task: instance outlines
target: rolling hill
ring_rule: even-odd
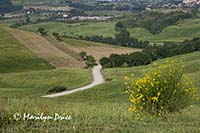
[[[50,35],[53,32],[57,32],[61,34],[61,35],[74,36],[80,36],[78,35],[87,36],[98,35],[102,35],[106,37],[114,37],[115,31],[115,23],[111,22],[107,22],[89,23],[82,23],[70,24],[54,22],[48,22],[46,23],[42,23],[30,25],[27,25],[20,27],[20,29],[29,31],[33,31],[36,32],[39,27],[42,27],[49,31]],[[200,18],[195,18],[197,19],[192,19],[184,20],[179,22],[175,25],[171,26],[169,26],[162,31],[161,33],[157,34],[152,34],[148,31],[142,28],[129,28],[131,35],[132,36],[141,40],[147,40],[154,43],[159,42],[168,41],[179,42],[183,41],[187,39],[191,39],[195,37],[199,37],[200,35]]]
[[[44,126],[50,128],[51,126],[51,131],[55,132],[62,131],[69,131],[67,132],[75,131],[88,132],[86,131],[101,132],[103,131],[108,132],[127,131],[134,132],[145,132],[149,131],[156,132],[199,132],[199,112],[199,102],[196,102],[192,108],[184,109],[182,113],[177,113],[169,115],[167,119],[155,118],[144,121],[136,121],[132,119],[132,113],[128,111],[129,102],[128,101],[128,96],[124,92],[123,77],[131,73],[135,73],[137,77],[143,73],[143,72],[148,71],[150,66],[140,66],[142,67],[106,69],[103,72],[105,78],[112,78],[112,81],[108,81],[103,84],[82,92],[78,92],[74,94],[53,99],[36,98],[44,92],[44,90],[31,88],[27,89],[20,88],[16,89],[11,87],[17,86],[24,87],[17,84],[23,81],[21,78],[29,73],[6,75],[2,75],[1,78],[6,79],[15,79],[15,83],[9,85],[11,88],[0,88],[0,94],[7,94],[5,95],[0,95],[0,101],[3,97],[8,99],[1,102],[1,107],[6,106],[6,112],[12,113],[17,112],[27,112],[31,113],[44,112],[47,114],[52,114],[56,112],[60,114],[70,114],[72,117],[72,121],[60,121],[52,123],[50,122],[42,123],[33,121],[31,125],[25,122],[12,123],[15,127],[15,131],[22,130],[27,130],[22,128],[24,125],[34,131],[48,131]],[[190,54],[182,55],[166,59],[169,60],[174,59],[183,60],[183,63],[186,64],[186,76],[190,77],[198,88],[199,91],[200,87],[200,81],[199,77],[200,73],[200,53],[196,52]],[[36,87],[40,85],[49,86],[44,84],[46,83],[45,78],[41,77],[39,82],[34,81],[36,78],[30,79],[24,86],[25,87],[35,86]],[[30,78],[34,75],[39,77],[39,73],[31,73]],[[165,60],[158,60],[157,63],[161,63]],[[38,125],[37,129],[33,127],[36,123]],[[60,80],[59,85],[66,81]],[[76,72],[72,68],[70,72]],[[193,68],[195,63],[197,67]],[[53,81],[49,80],[48,84]],[[59,79],[62,77],[55,77]]]
[[[3,26],[0,26],[0,33],[1,31],[0,38],[1,38],[0,41],[0,71],[1,73],[14,72],[26,71],[37,70],[43,70],[51,69],[55,68],[46,61],[36,56],[28,49],[23,45],[8,32],[7,31]]]
[[[111,53],[116,52],[131,52],[136,49],[132,49],[119,47],[97,43],[71,39],[63,39],[64,42],[58,42],[51,37],[47,37],[41,36],[35,33],[26,32],[1,26],[0,30],[2,34],[0,34],[0,114],[0,126],[4,132],[9,132],[13,131],[20,132],[103,132],[200,132],[200,116],[200,102],[196,101],[192,107],[185,109],[180,113],[169,114],[167,118],[157,118],[147,119],[143,121],[137,121],[133,119],[132,113],[128,111],[129,103],[128,97],[124,91],[124,76],[128,76],[133,73],[137,76],[139,76],[150,71],[151,65],[127,68],[115,68],[102,70],[106,82],[91,89],[65,96],[52,99],[41,98],[40,96],[46,94],[50,87],[59,86],[64,86],[71,89],[90,83],[92,80],[90,69],[64,68],[60,68],[54,69],[49,60],[49,57],[56,57],[53,61],[59,60],[59,62],[62,62],[57,55],[57,53],[61,53],[65,56],[72,58],[76,60],[78,52],[85,51],[93,55],[98,59],[102,56],[107,56]],[[181,55],[156,61],[155,63],[159,64],[167,60],[173,60],[171,59],[181,60],[186,67],[184,75],[190,77],[200,93],[200,52],[195,52],[189,54]],[[71,115],[73,120],[69,121],[27,121],[15,121],[12,117],[16,112],[23,113],[37,114],[41,112],[48,115],[57,113]],[[45,53],[46,57],[41,57]],[[49,48],[53,46],[53,50]]]

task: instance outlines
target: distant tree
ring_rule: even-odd
[[[113,67],[120,67],[124,64],[125,60],[124,56],[116,54],[111,54],[109,58],[110,62],[110,66]]]
[[[26,24],[31,23],[31,21],[30,17],[26,16],[25,23],[28,23]]]
[[[53,32],[52,35],[57,39],[55,40],[62,41],[62,38],[61,40],[59,33]]]
[[[115,25],[115,30],[118,31],[125,31],[126,30],[126,26],[121,22],[117,22]]]
[[[104,58],[100,59],[100,63],[104,69],[105,68],[110,67],[109,62],[110,64],[110,61],[108,57],[102,57]]]
[[[130,35],[129,31],[125,30],[124,30],[122,31],[121,31],[117,34],[115,35],[115,39],[118,43],[119,44],[120,44],[129,45],[125,43],[131,42],[130,41],[131,37],[130,39]]]
[[[47,35],[48,32],[43,28],[39,27],[37,31],[38,32],[42,35]]]
[[[87,68],[90,68],[96,65],[96,61],[94,57],[92,55],[88,55],[86,58],[86,59],[85,63]]]
[[[79,56],[82,60],[86,60],[87,54],[87,53],[83,51],[84,52],[80,52],[79,55]]]

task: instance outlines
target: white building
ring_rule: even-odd
[[[200,0],[183,0],[183,3],[188,4],[195,3],[196,4],[200,4]]]

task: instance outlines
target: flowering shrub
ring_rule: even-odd
[[[141,117],[151,114],[149,115],[156,116],[164,116],[169,113],[178,112],[192,103],[193,97],[194,99],[196,89],[191,81],[183,76],[183,70],[185,68],[175,61],[172,61],[168,62],[168,61],[163,64],[159,66],[155,65],[151,68],[151,73],[147,74],[142,77],[136,79],[135,80],[133,76],[131,77],[125,77],[126,92],[129,96],[131,104],[129,108],[129,110],[135,113],[136,114],[136,118],[143,118]]]

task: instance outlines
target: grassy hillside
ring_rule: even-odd
[[[96,22],[90,23],[79,23],[71,24],[55,22],[48,22],[46,23],[42,23],[30,25],[28,25],[20,27],[20,29],[31,31],[32,31],[36,32],[39,27],[43,27],[44,28],[51,33],[53,32],[57,32],[63,35],[74,36],[80,35],[87,36],[96,35],[113,36],[115,32],[114,29],[114,23],[109,23],[111,22],[105,23],[107,22],[102,22],[94,23]]]
[[[20,30],[10,28],[6,28],[9,32],[11,34],[25,46],[29,49],[36,55],[44,59],[57,68],[65,67],[72,68],[80,68],[84,67],[84,63],[78,58],[78,53],[73,52],[68,49],[61,43],[50,37],[45,37],[35,33],[22,31]]]
[[[13,72],[25,71],[36,70],[40,70],[53,69],[54,67],[49,64],[44,60],[36,56],[30,51],[26,48],[10,34],[5,30],[3,26],[0,26],[0,65],[0,73]]]
[[[67,100],[78,101],[84,101],[86,102],[91,100],[92,99],[99,102],[103,102],[107,101],[112,102],[114,101],[119,102],[127,102],[126,95],[123,91],[123,82],[124,76],[130,76],[131,72],[135,74],[135,77],[140,76],[145,73],[148,73],[149,69],[151,65],[146,65],[148,66],[143,66],[128,68],[119,68],[105,69],[103,70],[104,78],[107,79],[112,79],[112,81],[107,82],[104,84],[98,86],[93,89],[88,90],[67,96]],[[177,60],[181,60],[182,62],[185,66],[185,74],[191,77],[197,86],[200,91],[200,79],[198,78],[200,75],[200,52],[194,52],[196,53],[182,55],[170,58],[159,60],[153,63],[155,63],[159,64],[167,60],[175,59]]]
[[[185,20],[180,22],[176,25],[172,26],[170,26],[164,29],[161,33],[157,34],[154,35],[149,32],[146,30],[142,28],[134,28],[128,30],[131,32],[131,35],[142,40],[150,40],[148,41],[153,42],[168,41],[179,42],[187,39],[191,39],[195,37],[199,37],[200,35],[200,19],[192,19],[188,20]]]
[[[200,19],[198,18],[196,19],[190,19],[182,21],[181,21],[177,24],[166,28],[160,33],[155,35],[142,28],[130,28],[129,30],[131,34],[131,36],[135,37],[141,40],[147,40],[151,42],[155,42],[172,41],[178,42],[183,41],[187,39],[191,39],[195,37],[199,37],[200,35]],[[31,31],[37,31],[38,27],[43,27],[49,31],[50,33],[54,32],[58,32],[63,35],[74,36],[81,35],[85,36],[98,35],[102,35],[107,37],[110,36],[114,37],[115,31],[115,23],[107,22],[109,23],[104,22],[94,23],[86,23],[70,24],[53,22],[49,22],[47,23],[43,23],[31,25],[28,25],[20,27],[20,29]]]
[[[43,112],[46,114],[52,114],[56,112],[60,114],[64,113],[72,116],[72,121],[68,122],[64,121],[53,122],[42,122],[32,121],[31,124],[28,122],[13,122],[9,125],[14,127],[15,131],[21,131],[19,130],[28,131],[47,131],[49,127],[52,132],[62,132],[66,131],[71,132],[73,131],[78,132],[143,132],[199,132],[200,130],[199,126],[200,122],[199,116],[200,112],[199,102],[196,103],[192,108],[188,109],[184,109],[182,113],[177,113],[169,115],[166,119],[157,118],[150,120],[148,119],[144,121],[136,121],[132,119],[132,114],[128,110],[129,103],[128,100],[128,96],[124,92],[123,87],[123,82],[122,78],[126,75],[128,75],[133,72],[135,72],[136,76],[142,74],[143,70],[148,70],[149,65],[141,67],[108,69],[103,70],[105,78],[112,78],[113,80],[98,86],[91,89],[80,92],[74,94],[53,99],[37,98],[17,98],[9,97],[15,95],[24,97],[26,95],[23,93],[19,93],[20,91],[15,90],[10,96],[8,92],[0,90],[8,95],[6,100],[0,98],[2,107],[10,114],[17,112],[23,113],[24,112],[34,113]],[[187,76],[191,77],[195,84],[200,90],[200,78],[199,80],[200,72],[200,57],[200,52],[195,52],[197,53],[193,53],[174,57],[169,59],[182,59],[184,64],[187,64],[186,71],[187,69]],[[163,62],[165,60],[158,60],[157,63]],[[6,128],[8,129],[4,131],[10,131],[10,128]],[[198,67],[194,68],[195,63]],[[35,87],[38,82],[35,82]],[[27,127],[25,129],[21,127]],[[37,125],[37,128],[34,126]]]
[[[26,96],[32,97],[36,96],[38,97],[47,94],[47,92],[51,87],[62,86],[67,87],[68,91],[69,90],[89,84],[92,80],[92,75],[90,70],[86,69],[68,69],[64,69],[48,70],[42,71],[24,72],[20,73],[2,74],[0,76],[0,97],[4,97],[13,96],[19,97],[23,95]]]

